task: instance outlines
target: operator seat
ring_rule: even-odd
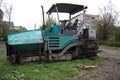
[[[62,26],[65,26],[68,20],[62,20],[60,21]]]
[[[76,30],[77,28],[78,20],[77,18],[73,24],[72,23],[71,29]]]
[[[64,29],[66,30],[66,29],[70,30],[71,26],[71,22],[69,20],[65,25]]]
[[[72,30],[77,30],[78,19],[76,19],[72,25],[71,22],[67,22],[64,29],[67,30],[65,29]]]

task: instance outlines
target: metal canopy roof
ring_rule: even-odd
[[[56,9],[57,6],[58,12],[68,13],[73,14],[74,14],[78,12],[84,10],[82,9],[87,9],[87,6],[81,5],[72,4],[66,3],[55,3],[57,4],[53,4],[51,8],[49,9],[47,13],[50,14],[53,12],[57,12]]]

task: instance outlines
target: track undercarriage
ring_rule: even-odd
[[[9,49],[8,53],[7,51],[8,56],[8,60],[12,63],[22,63],[20,64],[25,63],[29,63],[33,62],[31,63],[35,62],[39,63],[44,62],[61,61],[60,60],[64,61],[69,60],[77,59],[85,57],[90,58],[96,57],[97,55],[98,46],[97,41],[91,40],[88,41],[87,39],[85,43],[85,39],[84,41],[83,39],[84,42],[80,42],[78,46],[76,46],[72,47],[65,52],[66,53],[61,54],[62,50],[56,51],[48,51],[42,52],[43,50],[42,51],[40,47],[40,50],[32,52],[33,51],[29,52],[30,51],[24,52],[26,51],[19,53],[15,53],[11,51],[15,51],[13,49]],[[14,54],[9,54],[9,53],[13,53]],[[9,46],[8,48],[10,48]]]

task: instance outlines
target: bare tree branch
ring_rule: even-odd
[[[117,20],[119,14],[118,13],[118,12],[110,0],[107,5],[99,8],[99,13],[100,11],[99,16],[99,20],[97,21],[98,33],[100,38],[99,39],[103,40],[107,40],[111,38],[111,34],[112,36],[114,32],[114,28],[115,26],[114,25]]]
[[[7,18],[10,23],[11,21],[12,16],[13,6],[12,5],[8,6],[7,5],[6,3],[4,6],[3,6],[5,10],[4,13],[5,17]]]

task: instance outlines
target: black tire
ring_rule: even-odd
[[[15,63],[16,61],[15,59],[15,55],[13,54],[9,56],[8,55],[8,59],[10,63]]]
[[[19,63],[19,59],[18,55],[14,54],[13,54],[9,56],[8,57],[9,62],[14,64],[15,63]]]

